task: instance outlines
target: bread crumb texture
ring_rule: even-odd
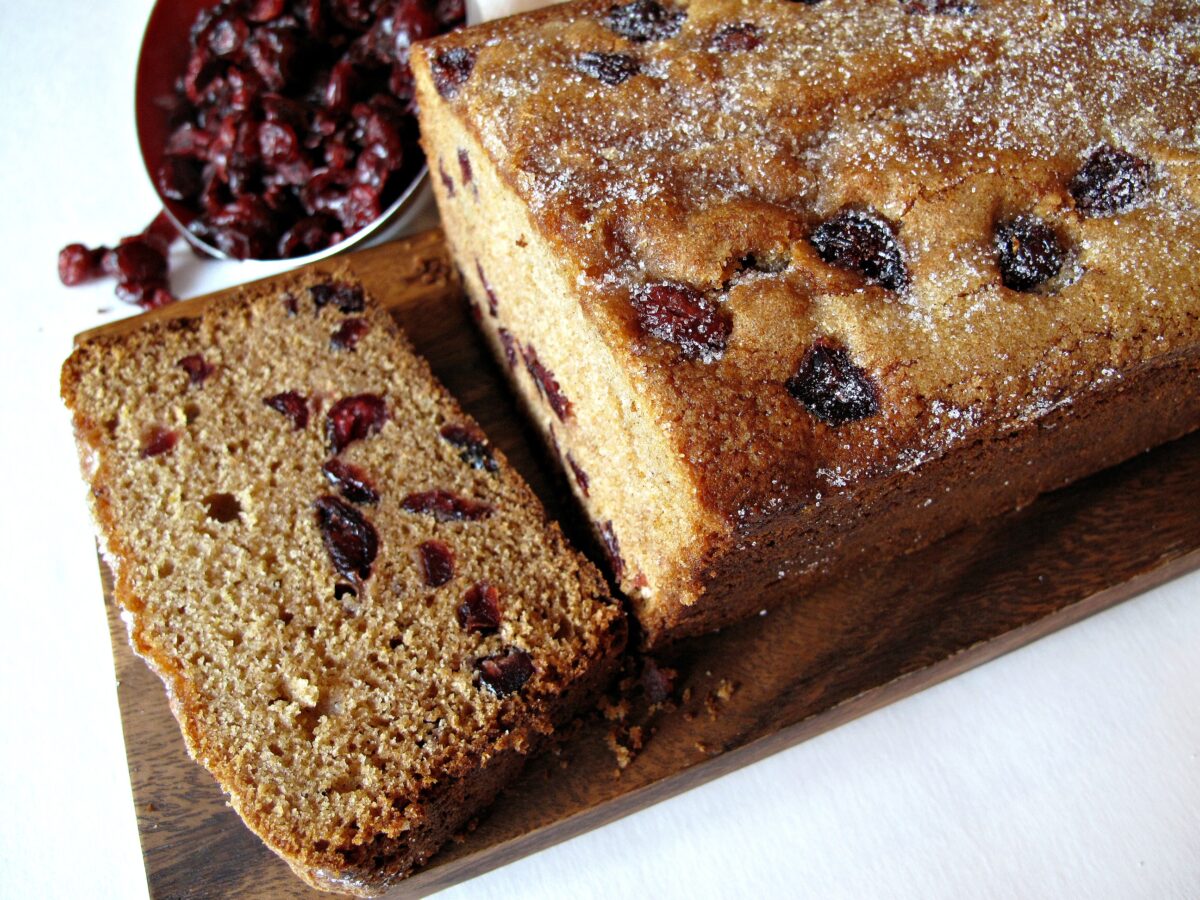
[[[214,774],[247,824],[311,883],[356,892],[376,891],[421,862],[486,802],[527,752],[604,669],[623,643],[623,620],[597,572],[567,546],[530,491],[411,351],[393,324],[346,276],[306,275],[249,288],[210,304],[197,317],[156,323],[82,344],[63,367],[63,395],[73,412],[93,504],[135,650],[162,676],[191,754]]]

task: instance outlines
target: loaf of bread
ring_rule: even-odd
[[[163,680],[190,754],[213,774],[246,824],[312,886],[370,896],[405,876],[485,806],[544,736],[601,689],[624,644],[624,616],[595,568],[568,547],[527,486],[414,355],[391,321],[348,278],[308,274],[262,283],[212,301],[193,317],[150,322],[126,333],[87,341],[65,362],[61,390],[74,418],[96,519],[133,647]]]
[[[445,35],[413,53],[425,147],[448,237],[490,340],[566,468],[652,644],[719,627],[803,592],[815,578],[884,560],[1196,428],[1200,421],[1200,65],[1192,0],[825,0],[814,2],[715,0],[583,0]]]

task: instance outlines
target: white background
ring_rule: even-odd
[[[697,790],[450,891],[459,897],[660,896],[965,897],[1200,897],[1200,575],[1189,576],[945,684]],[[0,571],[8,572],[0,642],[0,897],[141,897],[145,892],[95,555],[67,417],[58,399],[58,370],[75,332],[129,312],[102,286],[65,290],[55,280],[55,252],[68,241],[105,242],[140,229],[155,213],[154,199],[140,165],[131,121],[134,62],[150,0],[4,0],[0,12],[0,286],[6,315],[0,330],[0,463],[5,476],[0,503]],[[263,275],[263,268],[196,262],[184,250],[174,287],[186,296]]]

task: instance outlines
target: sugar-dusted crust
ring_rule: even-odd
[[[698,0],[663,7],[678,31],[641,41],[622,34],[612,1],[567,4],[438,38],[414,55],[425,143],[447,233],[495,348],[532,346],[573,409],[565,418],[548,410],[521,357],[513,377],[555,443],[587,475],[587,513],[620,544],[624,587],[653,643],[719,625],[802,591],[806,581],[871,553],[907,549],[1198,426],[1195,365],[1200,341],[1200,146],[1194,5],[1186,2],[825,0],[819,4]],[[707,358],[653,332],[638,304],[647,287],[666,283],[691,290],[730,323],[727,345]],[[905,277],[891,282],[823,259],[819,228],[849,209],[887,222]],[[839,347],[874,399],[840,420],[800,387],[789,390],[813,346]],[[1020,291],[1000,273],[1004,224],[1019,216],[1032,216],[1056,235],[1061,251],[1057,274]],[[1135,158],[1140,185],[1118,209],[1091,209],[1077,181],[1089,158],[1106,147]],[[469,49],[474,64],[447,97],[431,76],[449,49]],[[971,484],[971,471],[986,472],[989,483],[925,514],[895,512]],[[1086,434],[1065,462],[1043,432],[1062,420]],[[595,53],[626,57],[616,78],[596,77]],[[725,42],[722,33],[749,25],[755,40]],[[1128,399],[1152,391],[1143,411]]]
[[[595,569],[571,549],[499,450],[488,449],[489,464],[478,469],[440,433],[444,425],[478,428],[436,381],[386,314],[372,307],[344,313],[334,301],[318,309],[310,290],[330,277],[310,274],[271,280],[212,302],[196,317],[158,322],[83,343],[63,366],[62,393],[73,413],[89,495],[133,647],[163,680],[190,754],[216,777],[239,816],[303,878],[316,887],[372,896],[404,877],[489,803],[541,741],[604,685],[624,644],[624,618]],[[343,448],[335,457],[364,471],[380,497],[352,504],[376,529],[379,551],[366,578],[338,572],[313,508],[317,497],[338,494],[321,470],[331,455],[325,415],[338,399],[366,392],[383,397],[389,416],[379,429]],[[406,495],[437,488],[492,505],[490,517],[476,521],[443,521],[403,508]],[[535,672],[516,692],[500,697],[481,684],[477,661],[514,647],[528,652]],[[501,621],[492,634],[464,629],[456,612],[470,588],[481,581],[499,588]],[[418,545],[441,540],[456,556],[450,582],[431,586],[419,561]],[[310,421],[301,428],[263,400],[288,390],[305,395]],[[330,340],[351,320],[366,323],[354,350],[336,348]],[[177,442],[159,455],[146,455],[147,436],[155,427],[172,430]],[[180,362],[197,354],[208,370],[197,382]]]

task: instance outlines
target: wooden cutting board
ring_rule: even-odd
[[[637,703],[624,724],[595,716],[529,766],[479,823],[388,896],[419,896],[457,883],[688,789],[904,697],[1200,566],[1200,504],[1178,502],[1200,486],[1200,432],[1044,498],[1022,511],[959,533],[926,550],[839,581],[770,614],[682,646],[667,663],[679,671],[675,706],[650,715]],[[211,777],[189,759],[159,681],[131,651],[113,602],[109,574],[102,566],[129,767],[150,893],[153,898],[244,896],[279,898],[322,896],[301,882],[239,822]],[[504,387],[503,379],[471,325],[467,307],[439,231],[340,258],[388,305],[441,379],[488,431],[580,547],[590,546],[565,501],[569,496]],[[628,747],[633,726],[643,727],[644,745],[618,777],[611,734]],[[147,315],[178,316],[197,310],[205,297]],[[129,320],[99,330],[109,332],[130,327]]]

